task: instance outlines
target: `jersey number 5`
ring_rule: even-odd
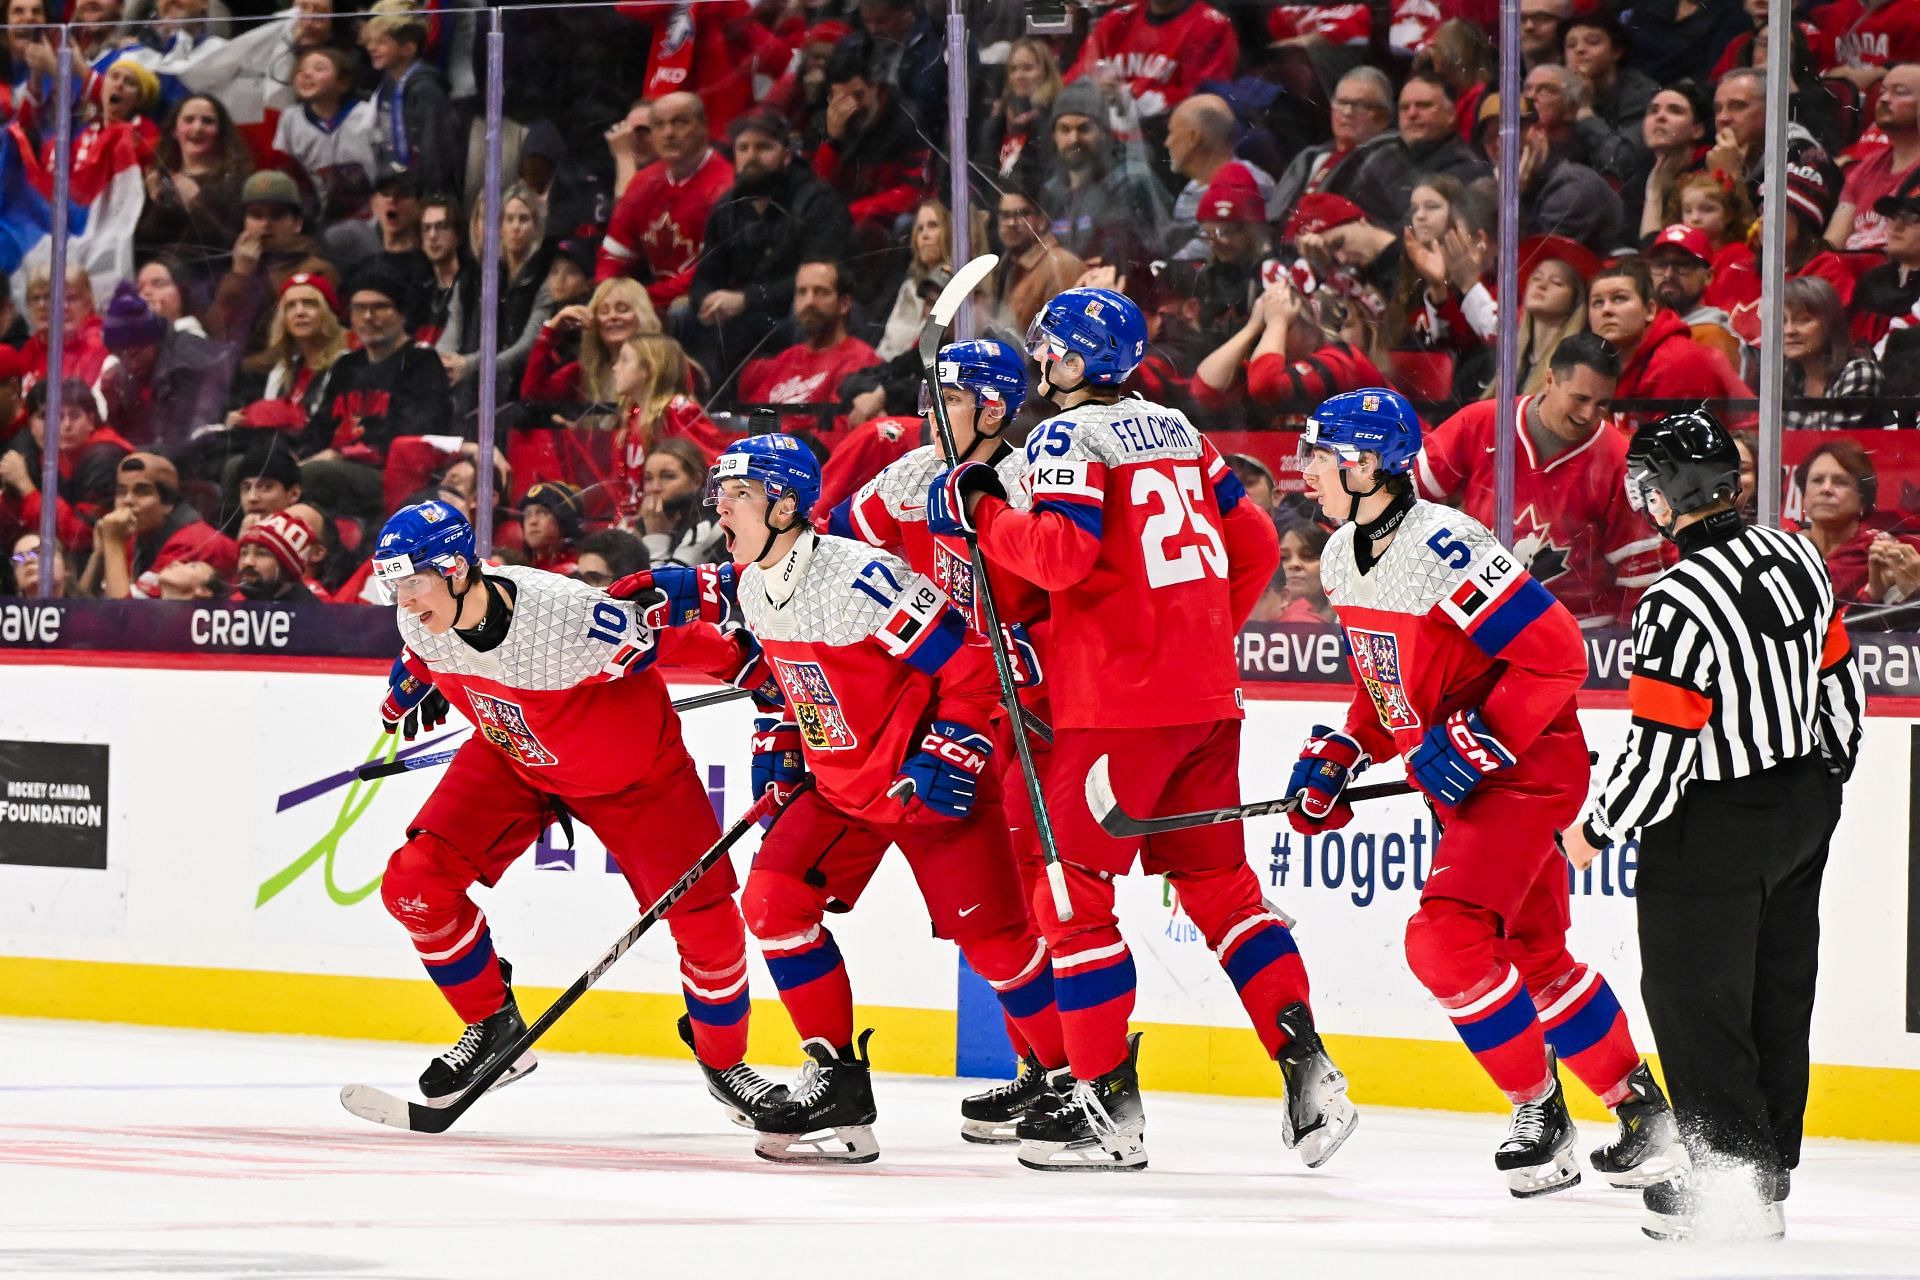
[[[1135,505],[1155,504],[1142,529],[1143,560],[1150,589],[1199,580],[1208,576],[1227,577],[1228,560],[1220,533],[1201,511],[1208,496],[1201,471],[1195,467],[1173,467],[1172,475],[1148,469],[1134,472],[1130,498]],[[1175,543],[1185,542],[1174,551]]]

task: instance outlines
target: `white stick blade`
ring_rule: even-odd
[[[358,1117],[376,1123],[403,1130],[410,1130],[408,1103],[378,1088],[359,1084],[351,1084],[341,1088],[340,1101],[346,1110]]]
[[[1109,756],[1102,754],[1089,768],[1085,782],[1085,796],[1091,813],[1097,822],[1104,823],[1108,816],[1118,808],[1118,803],[1111,786],[1109,774]]]
[[[931,314],[941,328],[949,324],[961,305],[998,264],[998,256],[993,254],[984,254],[972,259],[957,269],[934,303]]]

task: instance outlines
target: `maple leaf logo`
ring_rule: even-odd
[[[1544,585],[1568,573],[1570,546],[1553,542],[1551,520],[1541,520],[1534,506],[1530,505],[1514,516],[1514,552],[1528,567],[1528,571],[1535,580]]]
[[[648,247],[650,257],[668,267],[670,273],[677,273],[691,267],[697,255],[698,245],[683,235],[679,226],[666,211],[662,211],[646,228],[641,238],[643,244]]]

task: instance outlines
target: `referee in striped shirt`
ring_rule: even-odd
[[[1568,858],[1583,869],[1604,845],[1640,832],[1636,896],[1643,967],[1642,993],[1673,1104],[1695,1166],[1690,1174],[1645,1190],[1646,1234],[1667,1240],[1705,1234],[1776,1237],[1784,1231],[1780,1205],[1799,1157],[1808,1084],[1810,1023],[1817,965],[1818,903],[1828,846],[1859,743],[1864,692],[1822,560],[1807,539],[1746,523],[1734,508],[1740,458],[1729,432],[1704,408],[1640,427],[1629,446],[1625,470],[1629,499],[1680,552],[1680,560],[1649,586],[1633,613],[1635,668],[1628,687],[1632,720],[1627,742],[1581,829],[1565,833]]]

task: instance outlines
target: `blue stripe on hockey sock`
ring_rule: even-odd
[[[1603,978],[1596,983],[1583,1005],[1574,1013],[1556,1026],[1543,1029],[1548,1043],[1563,1060],[1591,1048],[1605,1038],[1621,1011],[1621,1005]]]
[[[702,999],[683,987],[683,993],[691,1020],[710,1026],[729,1027],[737,1024],[748,1015],[751,1003],[748,990],[744,985],[738,995],[731,999],[720,1002],[713,1002]]]
[[[765,957],[771,975],[778,989],[783,991],[793,990],[826,975],[842,965],[842,956],[831,933],[823,933],[821,944],[814,948],[795,954]]]
[[[458,986],[475,978],[485,971],[487,966],[496,962],[490,936],[490,928],[485,928],[464,956],[440,964],[424,963],[429,975],[436,984],[444,988]]]
[[[1537,1018],[1530,995],[1523,984],[1517,984],[1511,996],[1495,1009],[1472,1021],[1455,1023],[1458,1034],[1468,1049],[1476,1054],[1497,1048],[1524,1032]]]
[[[1238,991],[1244,991],[1247,985],[1270,965],[1290,955],[1297,955],[1298,951],[1289,931],[1276,923],[1271,923],[1244,937],[1224,963],[1225,970]]]
[[[1055,985],[1050,966],[1042,964],[1031,978],[1017,987],[997,992],[1000,1004],[1009,1015],[1017,1019],[1036,1015],[1055,1002]]]
[[[1092,1008],[1132,992],[1136,985],[1136,971],[1130,953],[1124,953],[1115,963],[1093,970],[1077,970],[1055,976],[1055,991],[1059,1009],[1063,1012],[1075,1012]]]

